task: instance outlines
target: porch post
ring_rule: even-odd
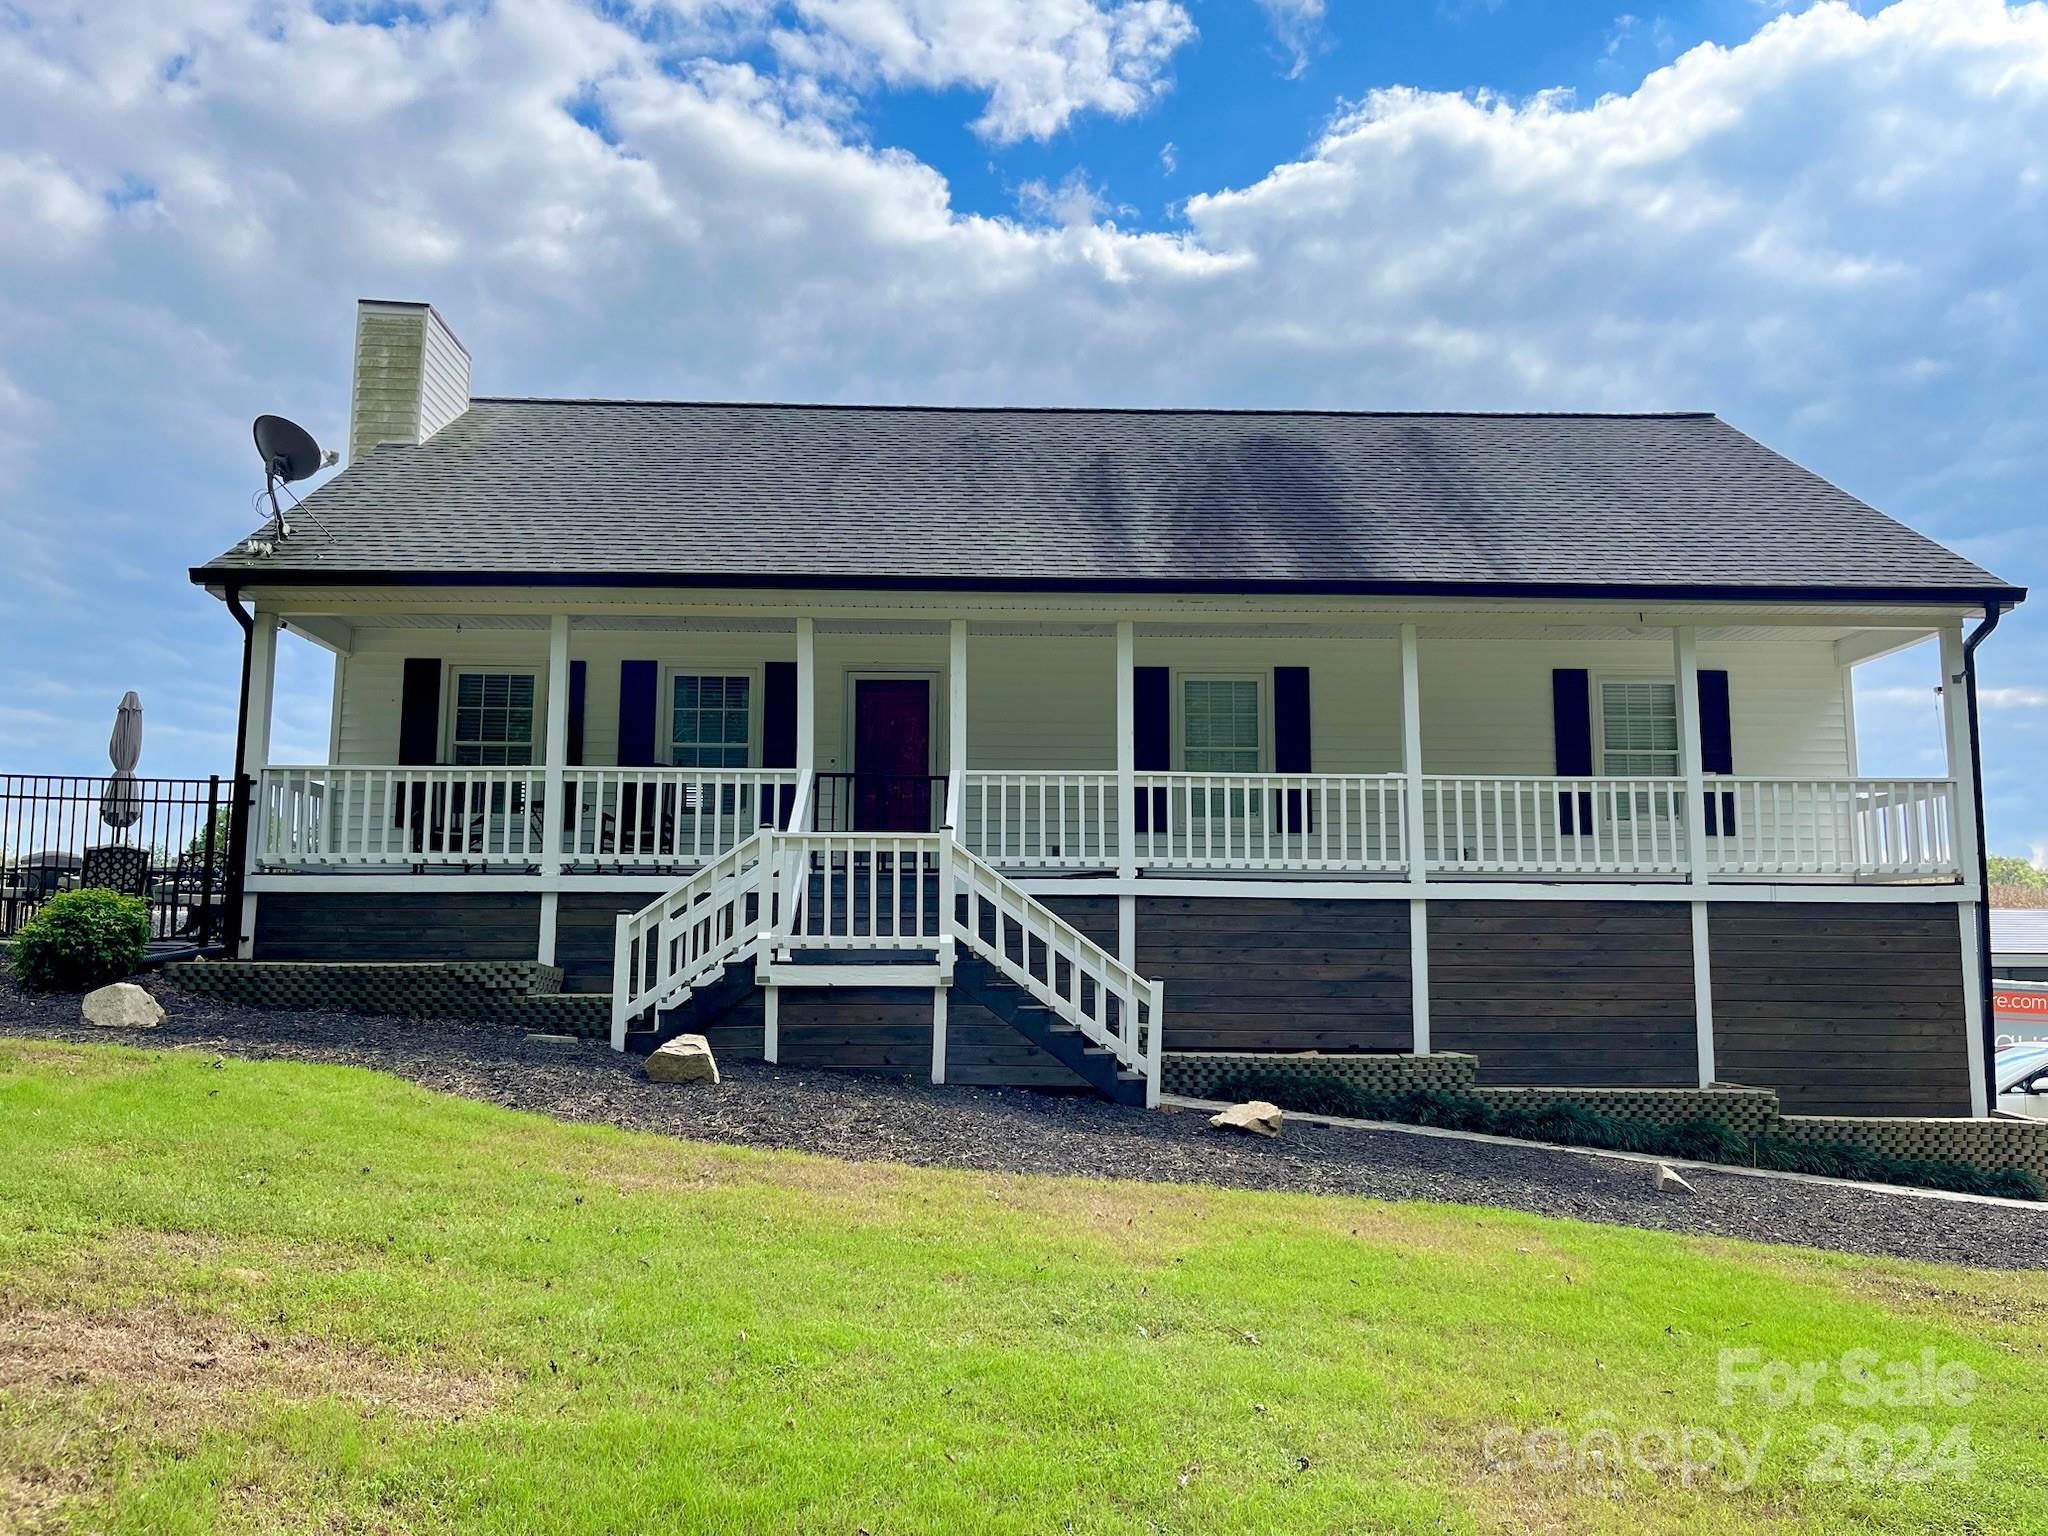
[[[815,621],[807,616],[797,617],[795,634],[796,698],[795,766],[799,779],[787,831],[799,831],[809,816],[810,802],[815,793],[816,747],[815,670]]]
[[[1131,889],[1137,878],[1135,795],[1135,632],[1132,620],[1119,620],[1115,628],[1115,682],[1118,857],[1118,952],[1121,963],[1135,970],[1136,962],[1135,894]]]
[[[964,781],[968,757],[968,637],[966,620],[955,618],[949,626],[948,769],[948,793],[946,811],[949,826],[956,840],[963,836],[964,828],[954,823],[953,818],[965,818]]]
[[[1711,862],[1706,841],[1706,806],[1698,683],[1697,636],[1694,626],[1676,626],[1673,630],[1675,689],[1678,709],[1680,766],[1685,780],[1683,823],[1686,830],[1687,859],[1693,896],[1689,912],[1695,995],[1696,1073],[1700,1088],[1711,1087],[1717,1075],[1712,994],[1709,904],[1703,899]]]
[[[236,958],[252,957],[258,898],[246,892],[246,877],[255,871],[264,836],[263,772],[268,767],[274,698],[276,649],[280,620],[277,614],[258,609],[253,616],[247,706],[248,726],[240,771],[251,784],[252,803],[245,818],[244,892],[238,917]]]
[[[1705,827],[1706,806],[1702,754],[1702,735],[1699,705],[1696,630],[1691,626],[1678,626],[1673,629],[1674,663],[1679,729],[1680,770],[1684,779],[1686,844],[1691,883],[1696,888],[1708,883],[1709,864]]]
[[[1401,656],[1402,760],[1405,777],[1402,839],[1408,868],[1413,1050],[1416,1055],[1430,1055],[1432,1044],[1427,916],[1427,902],[1422,893],[1427,870],[1421,721],[1419,689],[1419,631],[1414,623],[1403,623],[1399,630]]]
[[[1953,853],[1965,885],[1972,883],[1979,866],[1978,853],[1980,830],[1976,823],[1974,787],[1977,770],[1970,738],[1966,667],[1961,626],[1945,626],[1940,633],[1941,688],[1950,790],[1950,822]],[[1990,1096],[1986,1078],[1986,1024],[1977,902],[1960,902],[1958,906],[1960,946],[1963,967],[1964,1015],[1972,1116],[1982,1118],[1990,1112]],[[1977,901],[1988,900],[1988,892],[1979,891]]]
[[[561,831],[568,808],[565,777],[569,706],[569,614],[558,613],[551,615],[547,682],[544,784],[541,806],[541,869],[544,885],[541,896],[537,955],[541,965],[555,964],[559,899],[555,882],[561,871]]]

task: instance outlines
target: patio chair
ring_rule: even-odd
[[[85,850],[77,883],[82,888],[108,889],[140,897],[146,896],[149,888],[150,854],[148,849],[127,845],[106,845]]]

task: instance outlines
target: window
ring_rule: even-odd
[[[671,679],[670,762],[678,766],[705,768],[745,768],[748,764],[751,718],[752,677],[745,675],[712,675],[678,674]]]
[[[1254,679],[1189,678],[1183,683],[1183,769],[1190,772],[1257,773],[1261,767],[1259,684]]]
[[[533,673],[463,672],[456,674],[451,760],[459,765],[523,765],[532,763],[535,698],[535,677]]]
[[[1609,776],[1675,777],[1678,773],[1678,727],[1675,683],[1663,681],[1630,680],[1601,682],[1602,773]]]

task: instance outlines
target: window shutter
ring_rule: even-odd
[[[568,692],[568,714],[566,732],[566,760],[568,766],[581,766],[584,761],[584,740],[587,686],[587,662],[583,660],[571,660],[569,669]]]
[[[1729,676],[1726,670],[1702,670],[1697,673],[1701,736],[1701,767],[1705,774],[1733,774],[1733,763]],[[1708,836],[1733,835],[1735,830],[1735,796],[1731,790],[1705,794],[1705,830]]]
[[[1590,676],[1586,669],[1554,669],[1552,674],[1555,770],[1560,777],[1589,777],[1594,773],[1593,762]],[[1583,792],[1576,797],[1563,791],[1559,795],[1559,832],[1569,835],[1592,827],[1592,795]]]
[[[765,664],[762,723],[762,767],[787,768],[796,766],[797,716],[796,662],[770,661]]]
[[[437,658],[405,658],[402,671],[398,757],[401,766],[435,765],[439,756],[441,709],[441,660]],[[423,851],[429,822],[427,785],[416,782],[408,795],[395,795],[390,810],[393,826],[409,828],[413,852]],[[434,820],[440,821],[444,807],[437,803]]]
[[[1279,773],[1308,773],[1311,769],[1310,669],[1296,666],[1273,669],[1273,765]],[[1290,789],[1285,796],[1285,822],[1288,833],[1300,833],[1304,826],[1302,791]]]
[[[1141,772],[1163,772],[1171,769],[1171,691],[1170,670],[1165,667],[1135,667],[1134,672],[1134,767]],[[1137,832],[1148,832],[1155,823],[1164,831],[1167,814],[1166,793],[1155,790],[1151,795],[1139,794],[1135,808]]]
[[[797,721],[797,664],[793,661],[770,661],[765,664],[762,709],[762,767],[787,768],[796,766]],[[783,788],[778,795],[773,825],[786,828],[793,810],[795,790],[793,786]]]
[[[625,660],[621,664],[618,719],[617,765],[622,766],[651,766],[656,763],[655,730],[658,707],[658,662],[651,660]]]
[[[433,765],[439,756],[442,661],[438,658],[406,658],[403,663],[398,752],[398,763],[405,766]]]

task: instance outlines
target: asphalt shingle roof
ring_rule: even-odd
[[[267,560],[230,550],[193,574],[208,581],[260,570],[266,580],[431,579],[716,584],[1439,591],[1549,589],[1636,595],[1658,591],[1971,597],[2018,594],[1993,576],[1708,415],[1540,415],[909,408],[482,399],[426,444],[380,446],[312,493],[295,535]]]

